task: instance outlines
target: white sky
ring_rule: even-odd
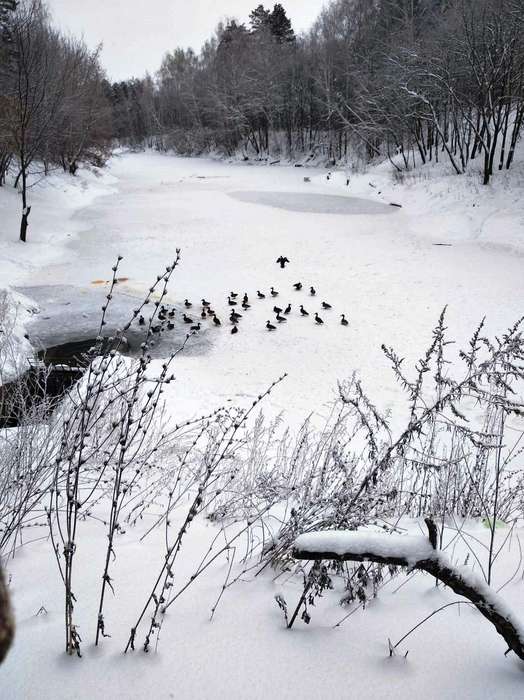
[[[178,46],[191,47],[198,51],[203,43],[212,33],[218,22],[227,17],[236,17],[245,22],[251,10],[259,4],[262,0],[47,0],[56,24],[76,35],[82,35],[89,46],[93,47],[100,43],[104,45],[102,60],[111,80],[119,80],[134,76],[140,77],[147,71],[153,73],[159,68],[163,53]],[[308,29],[328,0],[281,0],[297,32]],[[273,8],[274,0],[264,2],[266,7]]]

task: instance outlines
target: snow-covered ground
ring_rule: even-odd
[[[16,242],[20,200],[13,191],[0,190],[2,285],[19,289],[70,284],[72,311],[62,323],[84,319],[99,302],[100,281],[109,279],[116,255],[123,254],[121,294],[140,295],[174,257],[176,248],[182,248],[182,263],[175,273],[169,302],[210,300],[224,324],[220,329],[204,324],[205,351],[178,356],[167,398],[173,416],[187,418],[226,403],[247,404],[283,372],[290,376],[266,400],[267,412],[284,412],[285,421],[295,427],[311,412],[325,417],[339,381],[357,371],[380,409],[398,408],[400,394],[379,346],[385,342],[412,362],[424,351],[441,308],[447,304],[449,335],[463,345],[484,314],[489,335],[499,334],[524,313],[524,226],[519,187],[523,179],[519,165],[484,189],[473,176],[459,178],[442,171],[419,170],[400,183],[391,176],[391,166],[381,166],[362,176],[333,172],[288,166],[259,166],[147,154],[120,154],[101,175],[83,171],[75,180],[59,175],[34,187],[28,245]],[[399,589],[405,578],[394,580],[366,610],[356,612],[338,629],[331,628],[345,613],[328,594],[308,625],[286,630],[273,597],[280,589],[268,574],[228,590],[212,623],[208,620],[228,567],[223,560],[170,610],[162,630],[159,653],[121,655],[124,640],[162,553],[162,533],[154,533],[143,543],[138,542],[149,523],[142,523],[121,538],[114,575],[119,596],[108,604],[110,634],[99,651],[92,647],[104,544],[104,528],[95,521],[82,523],[82,546],[79,550],[78,618],[85,647],[82,662],[59,654],[63,643],[62,585],[46,539],[24,547],[8,566],[18,621],[17,643],[0,673],[1,698],[194,698],[521,698],[524,680],[521,664],[505,656],[501,639],[477,613],[462,605],[444,611],[407,640],[408,659],[387,657],[387,637],[395,641],[423,617],[455,596],[420,575]],[[196,522],[176,576],[191,575],[214,532],[212,524]],[[227,295],[231,291],[249,294],[251,309],[245,312],[237,335],[229,334]],[[516,558],[515,545],[502,553],[496,576],[498,586],[510,578]],[[275,302],[282,307],[293,304],[288,320],[271,333],[264,328]],[[503,590],[515,610],[524,604],[520,577]],[[301,581],[291,579],[284,591],[290,607],[301,594]],[[487,530],[471,523],[471,532],[482,541]],[[275,262],[281,254],[292,261],[283,271]],[[298,307],[301,302],[311,315],[300,318]],[[312,319],[317,310],[325,321],[320,327]],[[280,293],[274,301],[268,295],[272,284]],[[348,328],[340,325],[341,312],[350,320]],[[305,287],[298,293],[291,286],[300,280]],[[315,298],[308,296],[310,284],[318,290]],[[257,288],[268,297],[257,301]],[[321,311],[323,299],[333,310]]]

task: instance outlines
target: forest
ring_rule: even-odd
[[[2,67],[0,79],[0,185],[10,167],[15,169],[24,193],[27,171],[37,160],[45,170],[57,166],[75,172],[79,161],[103,163],[115,142],[140,149],[147,146],[187,154],[217,153],[260,157],[316,157],[362,165],[377,158],[398,156],[393,166],[401,171],[432,160],[447,159],[456,174],[464,173],[472,159],[482,162],[483,183],[487,184],[495,171],[511,167],[524,116],[524,4],[519,0],[334,0],[325,8],[309,32],[298,37],[281,3],[269,10],[261,4],[250,13],[248,25],[232,19],[220,25],[198,53],[180,47],[166,53],[157,74],[110,84],[100,64],[99,50],[91,51],[82,41],[63,36],[54,26],[41,0],[22,0],[15,12],[15,0],[0,0]]]

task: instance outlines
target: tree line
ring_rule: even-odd
[[[91,50],[80,40],[63,35],[53,27],[45,4],[39,0],[0,0],[0,185],[4,184],[7,173],[11,170],[16,175],[14,184],[21,190],[22,208],[20,239],[26,241],[30,207],[28,201],[29,177],[37,173],[47,174],[57,166],[74,175],[80,161],[102,165],[110,155],[112,138],[111,111],[107,82],[99,60],[99,49]]]
[[[220,26],[199,52],[177,49],[166,54],[156,78],[129,81],[112,86],[113,115],[118,136],[132,145],[151,145],[190,154],[215,150],[229,155],[240,150],[260,156],[275,155],[319,154],[335,160],[358,156],[366,160],[389,157],[399,170],[446,157],[457,174],[465,172],[471,160],[481,160],[484,183],[488,183],[495,170],[511,167],[524,116],[524,2],[518,0],[336,0],[324,9],[307,35],[296,36],[283,6],[277,3],[271,11],[260,5],[250,14],[249,27],[233,19]]]
[[[524,0],[334,0],[322,11],[310,31],[297,37],[282,3],[269,9],[260,4],[251,12],[247,25],[234,19],[221,23],[199,52],[178,48],[166,54],[156,75],[110,84],[103,71],[98,49],[90,50],[82,41],[64,35],[54,27],[43,0],[0,0],[0,187],[10,171],[22,193],[21,239],[25,241],[30,209],[28,202],[29,175],[60,167],[74,175],[80,161],[103,165],[115,142],[135,148],[151,147],[191,154],[215,151],[230,155],[239,152],[261,158],[302,156],[367,162],[387,157],[398,170],[446,158],[455,172],[464,173],[472,161],[480,162],[484,183],[488,183],[494,172],[511,167],[524,120]]]

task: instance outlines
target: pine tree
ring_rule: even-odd
[[[290,43],[295,41],[295,34],[290,20],[287,16],[285,9],[280,3],[274,5],[269,21],[271,32],[276,39],[280,42],[286,42]]]
[[[271,21],[271,13],[268,9],[267,11],[261,3],[252,11],[249,17],[250,24],[252,33],[255,33],[266,29],[270,29]]]

